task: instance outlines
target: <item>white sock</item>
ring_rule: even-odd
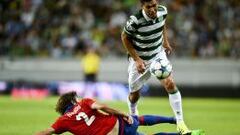
[[[179,91],[177,91],[177,92],[173,94],[169,94],[169,99],[171,107],[175,115],[177,123],[182,122],[183,122],[183,117],[182,106],[181,95]]]
[[[128,100],[130,99],[127,100],[128,104],[128,107],[131,115],[139,115],[137,107],[137,101],[136,103],[132,103]]]

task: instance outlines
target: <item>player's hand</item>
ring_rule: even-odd
[[[144,74],[145,69],[146,69],[144,61],[140,58],[135,61],[136,63],[137,71],[142,74],[143,72]]]
[[[133,119],[131,115],[128,115],[122,118],[129,124],[133,124]]]
[[[165,43],[164,47],[165,49],[165,53],[166,51],[167,55],[170,55],[172,52],[172,47],[168,44],[170,43]]]

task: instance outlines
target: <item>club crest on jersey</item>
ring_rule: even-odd
[[[135,22],[133,20],[129,20],[128,22],[127,20],[126,26],[127,30],[133,31],[134,29],[132,26],[132,24]]]

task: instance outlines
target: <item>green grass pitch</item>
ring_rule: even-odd
[[[195,98],[183,98],[183,105],[185,120],[188,126],[192,129],[197,129],[199,128],[205,130],[207,135],[240,135],[240,99],[217,99]],[[54,121],[58,115],[54,110],[55,104],[57,100],[57,97],[50,97],[45,99],[41,101],[23,100],[13,100],[7,96],[0,96],[0,135],[29,135],[33,134],[38,131],[46,128],[50,126]],[[168,100],[168,98],[158,97],[160,98],[141,98],[139,104],[139,108],[140,114],[156,114],[160,115],[173,116]],[[161,131],[172,132],[176,131],[176,126],[168,124],[164,124],[155,126],[147,127],[140,127],[139,131],[149,134],[154,133]],[[122,102],[106,102],[109,106],[117,108],[127,112],[127,107],[126,103]],[[64,134],[68,135],[68,133]]]

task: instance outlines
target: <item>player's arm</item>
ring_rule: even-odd
[[[133,43],[130,37],[123,31],[121,35],[121,39],[124,47],[132,58],[133,58],[134,61],[138,61],[137,60],[141,59],[136,52],[136,51],[133,47]]]
[[[36,135],[50,135],[54,134],[55,130],[53,128],[50,128],[46,129],[35,134]]]
[[[170,54],[172,51],[172,49],[168,41],[167,33],[167,29],[165,24],[164,26],[163,33],[163,38],[164,42],[163,46],[166,50],[167,54]]]
[[[129,54],[133,59],[136,63],[138,72],[141,73],[143,73],[145,71],[145,67],[144,62],[138,55],[136,51],[133,47],[133,43],[129,36],[123,31],[121,35],[121,40],[122,38],[123,45]]]
[[[143,73],[145,70],[145,66],[144,62],[139,56],[133,46],[134,44],[132,39],[134,36],[137,30],[136,28],[138,20],[137,19],[135,16],[130,16],[130,17],[126,23],[126,24],[123,31],[121,35],[122,42],[124,47],[127,51],[128,53],[133,59],[136,63],[136,66],[139,73]]]
[[[132,117],[125,113],[118,110],[116,110],[112,108],[111,108],[106,105],[100,103],[94,102],[91,106],[92,109],[100,110],[104,112],[109,114],[123,117],[125,121],[126,120],[129,124],[132,124],[133,122]]]
[[[100,110],[104,112],[109,114],[116,115],[124,117],[125,117],[129,116],[123,112],[116,110],[107,106],[107,105],[96,102],[94,102],[91,106],[92,109]]]

